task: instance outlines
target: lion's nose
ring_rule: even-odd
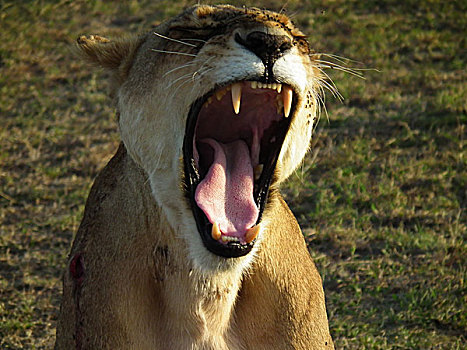
[[[238,32],[235,36],[236,43],[237,42],[257,55],[263,62],[266,66],[270,65],[272,66],[277,59],[286,51],[292,47],[292,39],[285,35],[274,35],[259,31],[253,31],[248,34],[243,39]]]

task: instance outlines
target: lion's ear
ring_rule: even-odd
[[[142,41],[142,37],[133,36],[112,40],[96,35],[92,35],[88,36],[82,36],[77,39],[77,50],[80,56],[84,58],[88,62],[113,71],[120,82],[126,78],[135,54]]]

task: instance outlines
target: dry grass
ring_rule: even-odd
[[[301,2],[290,0],[287,10],[310,37],[310,42],[317,51],[338,54],[366,62],[353,66],[378,68],[381,73],[367,72],[365,81],[337,72],[332,76],[346,100],[341,104],[329,98],[330,123],[323,118],[314,141],[314,151],[283,189],[304,230],[312,253],[324,278],[332,334],[339,349],[465,349],[467,329],[466,285],[467,229],[466,225],[467,179],[465,152],[467,98],[466,77],[466,5],[461,2],[411,1],[407,2]],[[118,137],[113,108],[106,94],[106,81],[103,72],[90,70],[70,54],[69,47],[76,37],[83,33],[113,35],[140,31],[175,14],[190,2],[156,1],[124,1],[117,3],[98,1],[6,1],[0,2],[0,21],[2,36],[0,51],[0,343],[1,349],[48,348],[52,346],[60,295],[62,271],[66,255],[82,214],[84,202],[93,179],[117,148]],[[254,1],[256,5],[280,10],[281,1]]]

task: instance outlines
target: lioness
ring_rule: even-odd
[[[307,151],[316,117],[321,75],[305,37],[285,15],[261,10],[223,6],[194,6],[145,35],[112,41],[98,36],[80,37],[77,46],[86,59],[112,71],[122,142],[116,154],[96,179],[86,204],[84,216],[73,244],[64,278],[63,298],[57,332],[56,349],[256,349],[332,349],[321,279],[310,257],[298,224],[279,193],[278,187],[298,166]]]

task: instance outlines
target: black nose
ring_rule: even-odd
[[[259,31],[250,32],[244,39],[238,32],[235,36],[235,41],[256,54],[262,61],[269,72],[277,59],[286,51],[292,47],[292,39],[285,35],[275,35],[269,34]]]

